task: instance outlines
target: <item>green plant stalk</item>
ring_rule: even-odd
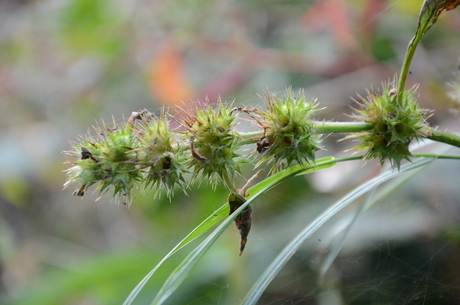
[[[423,35],[423,32],[419,31],[417,31],[415,36],[413,37],[408,46],[404,60],[402,65],[397,87],[398,97],[397,101],[401,103],[402,93],[404,91],[407,75],[417,46]]]
[[[454,134],[435,129],[431,129],[431,135],[426,138],[433,140],[434,141],[445,143],[453,146],[460,147],[460,137]]]
[[[433,158],[440,159],[460,159],[460,155],[453,155],[439,154],[421,153],[419,154],[412,154],[412,156],[417,157]]]
[[[350,133],[361,132],[369,130],[372,128],[372,125],[364,122],[315,122],[313,125],[313,129],[314,133],[320,134],[337,133]],[[425,138],[435,141],[448,144],[460,148],[460,137],[454,134],[447,132],[442,131],[433,128],[430,130],[431,134]],[[243,133],[241,134],[242,138],[242,145],[251,144],[257,142],[257,137],[262,136],[262,131],[256,131],[258,132]]]
[[[366,131],[372,128],[372,125],[364,122],[313,122],[313,133],[318,134],[341,133],[349,133]],[[242,141],[242,145],[255,143],[259,140],[257,138],[261,136],[264,133],[261,131],[254,131],[256,132],[241,133]]]
[[[439,16],[444,9],[449,10],[453,9],[459,5],[459,2],[455,0],[425,0],[422,6],[418,19],[418,25],[414,36],[410,42],[408,46],[400,74],[397,88],[398,98],[397,100],[400,104],[402,96],[402,92],[404,91],[407,74],[409,70],[411,62],[415,53],[417,46],[422,37],[431,27],[437,20]]]
[[[315,122],[313,126],[314,132],[319,134],[336,133],[348,133],[361,132],[369,130],[374,126],[365,122]]]

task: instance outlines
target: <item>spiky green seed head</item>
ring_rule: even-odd
[[[186,111],[182,119],[181,123],[186,129],[184,135],[185,139],[189,144],[189,151],[188,160],[189,168],[193,168],[191,183],[197,180],[201,183],[206,181],[215,187],[220,179],[223,182],[224,186],[233,191],[235,190],[233,181],[240,172],[240,164],[244,162],[240,156],[236,151],[241,147],[239,134],[232,129],[236,124],[236,112],[232,112],[232,107],[219,100],[214,108],[208,105],[200,108],[198,104],[195,111],[191,110]]]
[[[392,166],[399,169],[402,159],[410,161],[411,154],[409,150],[409,146],[412,141],[421,139],[429,135],[429,127],[426,120],[429,116],[429,111],[418,108],[417,93],[417,86],[398,94],[391,88],[391,84],[385,84],[382,93],[369,92],[366,98],[360,97],[361,103],[358,102],[361,109],[357,109],[355,117],[372,125],[372,127],[369,131],[353,134],[347,137],[359,140],[361,143],[352,148],[357,151],[365,151],[365,159],[379,158],[381,165],[388,159]]]
[[[156,196],[160,194],[160,190],[164,188],[168,197],[172,198],[176,184],[183,189],[185,181],[183,175],[186,171],[185,166],[186,158],[181,149],[178,141],[179,135],[173,131],[169,129],[169,122],[164,111],[159,118],[153,117],[140,128],[139,137],[139,144],[140,148],[136,150],[138,157],[139,166],[143,168],[147,171],[145,178],[145,187],[152,187]]]
[[[90,186],[97,184],[97,190],[101,196],[106,193],[109,189],[113,189],[113,196],[118,198],[125,203],[125,199],[129,200],[134,189],[137,188],[138,183],[142,178],[142,174],[136,163],[137,159],[136,155],[133,151],[137,140],[124,128],[119,128],[115,123],[113,128],[109,128],[103,123],[104,129],[96,128],[98,136],[96,139],[89,136],[85,138],[78,144],[74,145],[74,150],[67,154],[78,159],[71,162],[74,166],[67,170],[67,181],[65,186],[77,181],[80,183],[80,187],[75,191],[75,195],[82,196]]]
[[[259,141],[258,145],[259,159],[258,165],[266,161],[273,163],[270,172],[277,172],[295,163],[301,164],[315,161],[315,152],[320,149],[321,137],[313,132],[312,114],[316,111],[314,101],[307,101],[303,91],[299,91],[298,96],[294,97],[292,91],[288,90],[284,97],[280,98],[270,93],[266,94],[266,102],[267,110],[257,112],[263,118],[260,123],[264,130],[264,134]]]

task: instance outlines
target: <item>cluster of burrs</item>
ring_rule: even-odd
[[[156,196],[164,192],[171,198],[175,189],[187,189],[193,183],[200,185],[204,182],[214,187],[221,182],[231,193],[229,200],[231,213],[245,202],[247,185],[241,189],[235,188],[235,181],[241,173],[241,164],[246,163],[255,163],[257,167],[270,166],[269,173],[275,173],[296,164],[314,164],[316,151],[320,149],[322,135],[316,132],[313,114],[318,110],[314,100],[306,100],[302,90],[296,96],[289,90],[282,98],[268,92],[265,98],[266,109],[232,107],[232,103],[225,103],[220,100],[212,107],[208,103],[196,104],[194,109],[179,109],[181,113],[174,118],[163,110],[160,115],[156,116],[145,110],[133,113],[124,124],[114,122],[112,128],[103,123],[95,128],[94,136],[89,134],[73,145],[73,150],[66,152],[73,160],[66,162],[72,165],[67,171],[67,185],[77,181],[81,184],[74,194],[82,197],[90,186],[96,185],[96,190],[101,196],[112,188],[114,197],[122,199],[124,203],[130,199],[134,190],[152,188]],[[381,93],[369,92],[366,98],[361,98],[355,117],[369,126],[365,131],[351,133],[348,137],[360,142],[353,148],[357,151],[365,151],[365,159],[378,158],[382,164],[387,159],[395,167],[399,168],[401,161],[410,158],[409,144],[413,141],[428,136],[427,111],[419,108],[415,88],[399,94],[387,83]],[[251,225],[251,211],[249,206],[235,220],[241,235],[240,255],[244,248]],[[255,124],[259,131],[244,134],[236,130],[237,118],[240,114]],[[241,148],[246,145],[254,145],[249,154],[243,154]]]

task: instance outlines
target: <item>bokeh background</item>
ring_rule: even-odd
[[[323,109],[316,119],[350,120],[352,98],[365,93],[366,88],[377,88],[399,71],[407,45],[415,30],[422,0],[324,0],[320,1],[260,0],[186,0],[170,1],[147,0],[0,0],[0,304],[121,304],[132,289],[177,242],[226,201],[227,194],[222,188],[192,187],[186,195],[179,191],[172,201],[162,198],[154,200],[148,191],[136,195],[130,208],[115,204],[108,195],[95,202],[96,196],[72,197],[73,186],[63,190],[65,163],[64,151],[97,121],[121,121],[133,111],[146,108],[153,112],[209,97],[213,103],[219,96],[240,106],[262,107],[261,95],[268,89],[281,95],[290,86],[294,91],[303,88],[307,97],[316,98]],[[358,219],[323,284],[318,281],[318,272],[333,237],[346,225],[354,208],[341,215],[316,234],[293,258],[264,294],[261,304],[460,304],[459,172],[460,164],[454,161],[439,161]],[[257,277],[288,241],[312,219],[350,189],[380,172],[378,164],[353,162],[304,178],[296,178],[269,192],[254,206],[253,227],[244,255],[237,257],[239,237],[233,226],[224,234],[168,304],[238,304]],[[459,132],[454,86],[458,79],[458,61],[460,54],[460,15],[458,10],[443,14],[421,43],[411,68],[408,85],[420,83],[420,105],[435,110],[431,123],[453,132]],[[148,304],[172,269],[191,250],[190,246],[168,261],[140,294],[136,304]],[[320,155],[342,155],[353,143],[335,141],[341,137],[329,136]],[[254,171],[249,165],[245,170],[246,179]]]

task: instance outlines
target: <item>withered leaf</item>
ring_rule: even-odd
[[[419,22],[417,32],[424,33],[435,23],[436,23],[437,19],[443,10],[451,10],[456,8],[460,4],[460,0],[425,0],[422,7],[419,17]]]
[[[240,250],[239,255],[241,255],[244,249],[247,242],[247,237],[250,231],[251,227],[251,217],[252,209],[250,205],[248,205],[234,220],[241,237],[240,246]],[[230,215],[246,202],[246,199],[242,195],[234,193],[230,193],[228,201],[230,208]]]
[[[455,9],[459,4],[460,6],[460,0],[451,0],[446,2],[445,7],[446,10],[450,10]]]

